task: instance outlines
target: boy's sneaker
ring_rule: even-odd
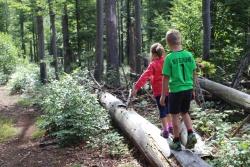
[[[167,139],[169,136],[169,132],[165,130],[162,130],[161,132],[161,136]]]
[[[188,135],[187,140],[186,148],[190,149],[194,148],[194,146],[197,142],[197,141],[196,137],[194,133],[192,133]]]
[[[181,142],[179,141],[173,142],[175,141],[171,141],[170,140],[169,145],[172,150],[179,151],[183,150],[182,149],[181,146]]]

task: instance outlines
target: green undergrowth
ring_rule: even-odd
[[[250,132],[248,131],[243,134],[243,135],[235,137],[231,137],[234,129],[239,123],[232,123],[229,118],[232,113],[238,111],[229,111],[231,110],[223,111],[211,110],[201,111],[199,110],[191,114],[195,118],[193,122],[194,128],[205,136],[211,139],[206,143],[213,148],[213,157],[215,158],[209,160],[210,164],[216,167],[227,166],[237,167],[250,166],[250,161],[249,157],[250,153]]]
[[[7,84],[11,91],[11,94],[20,93],[20,94],[24,94],[28,96],[36,95],[42,85],[40,81],[40,77],[39,66],[35,64],[29,63],[28,63],[25,61],[24,60],[23,64],[18,64],[16,68],[14,73],[10,76],[10,80],[9,80],[8,84]],[[53,69],[50,67],[48,67],[47,70],[48,82],[49,82],[55,78],[54,76]]]
[[[101,147],[105,145],[108,146],[109,153],[114,156],[123,154],[127,149],[120,134],[111,128],[110,118],[107,112],[99,104],[97,96],[93,91],[92,87],[94,83],[88,79],[88,71],[85,70],[81,71],[79,70],[70,75],[65,74],[60,81],[53,81],[44,88],[38,101],[42,108],[45,114],[41,117],[42,119],[39,127],[47,132],[51,136],[56,138],[62,146],[65,146],[78,143],[82,141],[88,141],[91,147]]]
[[[36,119],[35,126],[35,130],[32,134],[32,139],[38,139],[44,136],[46,132],[46,131],[40,128],[39,125],[42,123],[43,119],[42,121],[41,117],[37,117]]]
[[[8,84],[12,91],[12,93],[21,93],[23,97],[18,103],[20,106],[28,107],[34,104],[38,104],[43,110],[43,115],[37,120],[36,129],[31,138],[36,139],[41,138],[45,133],[53,138],[57,139],[61,146],[66,146],[85,142],[89,143],[88,146],[102,148],[106,151],[108,151],[110,155],[117,157],[121,156],[128,152],[128,149],[123,137],[112,127],[110,118],[108,112],[103,109],[99,104],[97,96],[92,88],[94,84],[88,77],[89,75],[87,70],[76,70],[70,75],[67,74],[61,75],[59,81],[51,79],[49,83],[43,86],[39,81],[39,75],[37,66],[31,64],[27,66],[20,66],[16,68],[19,71],[14,72]]]
[[[12,138],[17,134],[17,130],[14,126],[12,120],[4,117],[0,116],[0,142],[3,142],[8,140]]]
[[[17,103],[19,105],[25,107],[29,107],[33,105],[33,101],[29,98],[25,97],[21,98]]]

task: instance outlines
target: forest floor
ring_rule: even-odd
[[[139,153],[136,149],[132,149],[131,153],[123,157],[115,158],[110,156],[107,151],[101,151],[85,147],[83,143],[81,146],[61,148],[56,145],[49,145],[45,147],[40,147],[40,143],[41,139],[34,139],[32,134],[36,131],[36,127],[35,123],[37,118],[41,115],[41,111],[38,107],[32,106],[27,107],[20,104],[17,102],[22,98],[18,95],[9,95],[9,90],[5,87],[0,87],[0,118],[5,118],[13,120],[13,125],[17,132],[15,136],[4,141],[5,142],[0,142],[0,167],[63,167],[65,166],[70,167],[79,167],[83,166],[86,167],[90,166],[92,167],[96,166],[107,167],[136,167],[147,166],[145,160],[141,157]]]

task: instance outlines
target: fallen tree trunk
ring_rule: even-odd
[[[112,118],[117,124],[122,131],[126,133],[129,138],[136,144],[139,149],[145,156],[152,166],[159,167],[166,167],[171,166],[171,162],[168,158],[172,152],[179,163],[184,167],[188,166],[189,167],[209,167],[209,165],[198,156],[194,154],[190,151],[179,151],[181,152],[171,151],[170,153],[170,149],[167,140],[160,136],[160,130],[154,125],[142,117],[133,110],[127,110],[125,105],[118,99],[112,95],[108,93],[102,93],[100,96],[100,100],[101,102],[109,112]]]
[[[222,99],[231,104],[237,105],[246,109],[249,111],[250,107],[250,95],[247,94],[238,90],[228,87],[218,83],[212,81],[204,78],[198,78],[198,82],[199,81],[201,87],[214,95],[221,98]]]

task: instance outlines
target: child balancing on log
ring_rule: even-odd
[[[192,122],[189,113],[190,103],[192,99],[193,91],[194,86],[196,77],[195,74],[196,64],[192,54],[187,51],[182,49],[181,38],[181,33],[177,30],[173,29],[168,31],[166,36],[166,40],[169,47],[171,51],[166,57],[164,61],[163,69],[162,74],[163,72],[163,77],[162,94],[160,100],[160,104],[165,107],[166,96],[166,92],[169,90],[168,102],[169,104],[168,108],[173,120],[173,129],[174,137],[173,142],[169,143],[171,149],[179,151],[181,150],[181,146],[179,132],[180,122],[179,115],[181,115],[188,131],[188,134],[186,147],[190,149],[194,147],[194,146],[197,141],[195,134],[193,133]]]
[[[168,90],[165,91],[165,99],[164,104],[166,105],[162,106],[160,104],[160,100],[162,89],[162,70],[164,59],[165,52],[164,49],[160,43],[156,43],[151,46],[150,52],[151,54],[151,62],[135,84],[132,91],[132,96],[135,96],[140,89],[145,85],[148,80],[152,81],[151,82],[153,93],[154,96],[159,110],[162,127],[161,135],[165,138],[169,138],[169,133],[172,133],[173,131],[172,121],[170,115],[168,111],[168,97],[167,99],[168,94]]]

